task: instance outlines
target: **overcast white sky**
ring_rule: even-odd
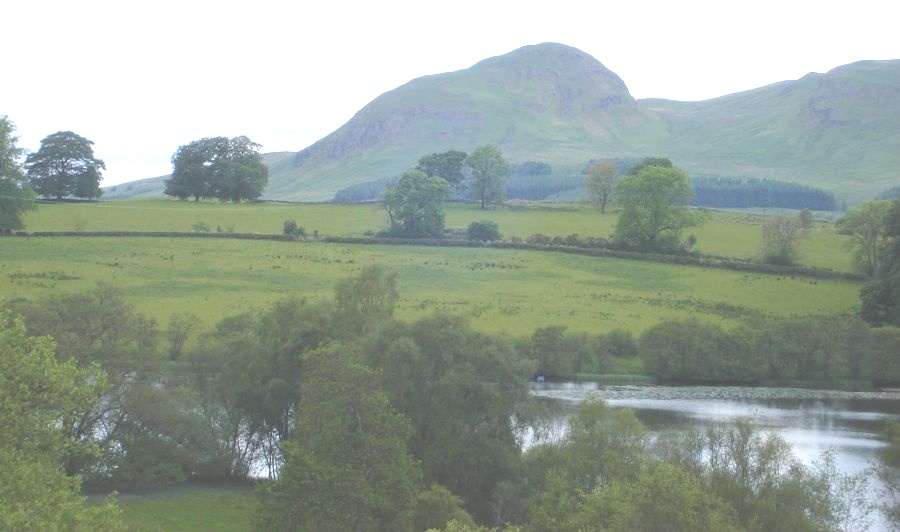
[[[897,16],[900,11],[890,0],[845,2],[781,0],[730,1],[462,0],[447,2],[383,0],[378,2],[244,0],[193,1],[5,0],[0,11],[0,34],[4,57],[0,93],[0,115],[8,115],[18,128],[19,146],[34,151],[45,135],[69,129],[94,141],[95,155],[108,163],[103,186],[169,173],[171,155],[178,146],[203,137],[246,135],[263,146],[263,151],[298,151],[335,130],[375,97],[416,77],[468,68],[479,61],[532,43],[559,42],[586,51],[620,76],[636,98],[659,97],[680,100],[701,100],[800,77],[859,60],[900,58]]]

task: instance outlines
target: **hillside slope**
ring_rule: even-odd
[[[538,159],[553,163],[579,163],[596,155],[599,144],[608,155],[627,155],[651,151],[666,138],[664,123],[632,98],[621,79],[588,54],[560,44],[545,44],[525,47],[503,56],[487,59],[466,70],[418,78],[375,99],[338,130],[297,154],[293,161],[272,169],[273,178],[265,195],[287,199],[329,199],[336,188],[394,175],[415,165],[418,157],[431,152],[457,148],[468,152],[481,143],[497,143],[511,160]]]
[[[542,179],[576,181],[587,160],[606,157],[666,156],[693,175],[764,178],[816,185],[854,204],[900,184],[900,60],[857,62],[828,72],[700,102],[680,102],[656,99],[634,100],[623,81],[589,54],[564,45],[544,42],[480,62],[469,69],[419,78],[376,98],[339,129],[296,154],[272,154],[267,159],[271,175],[264,197],[268,199],[324,201],[344,187],[398,176],[425,154],[452,149],[469,152],[482,143],[498,144],[512,162],[535,160],[553,164],[554,173]],[[143,196],[161,193],[163,177],[132,184]],[[125,184],[105,196],[115,199]]]
[[[852,200],[868,199],[887,189],[900,183],[900,61],[890,61],[864,61],[840,67],[825,74],[808,74],[799,80],[783,82],[753,90],[705,101],[688,103],[659,100],[645,100],[639,103],[666,119],[670,136],[665,151],[687,170],[701,174],[763,177],[820,186]]]

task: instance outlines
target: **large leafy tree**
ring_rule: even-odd
[[[465,501],[466,509],[479,519],[487,520],[496,515],[492,502],[501,481],[509,477],[519,452],[515,430],[516,414],[527,399],[527,378],[532,369],[506,341],[475,332],[464,318],[437,314],[408,325],[398,323],[386,324],[363,346],[372,366],[382,371],[385,389],[393,406],[410,418],[414,430],[409,445],[413,456],[422,461],[425,482],[440,484]]]
[[[38,151],[29,155],[26,160],[25,165],[32,189],[42,196],[60,199],[65,196],[72,196],[92,199],[100,197],[102,192],[98,184],[102,178],[101,171],[105,169],[105,162],[94,157],[93,142],[71,131],[62,131],[47,136],[41,142],[41,146]]]
[[[0,312],[0,428],[6,436],[0,444],[0,502],[5,510],[0,514],[0,530],[114,530],[122,528],[118,518],[118,511],[112,504],[89,507],[80,495],[78,478],[66,476],[60,463],[72,454],[97,453],[96,445],[72,440],[64,428],[64,420],[71,415],[98,403],[105,386],[105,376],[97,365],[79,369],[73,362],[61,362],[54,357],[52,339],[48,337],[29,337],[21,319],[12,320],[6,312]]]
[[[677,246],[682,230],[698,223],[697,217],[683,208],[691,199],[692,192],[685,173],[677,168],[651,165],[643,167],[637,174],[630,173],[617,183],[614,188],[618,203],[622,205],[623,209],[614,232],[614,240],[627,247],[648,251],[663,251],[673,249]]]
[[[259,150],[262,146],[243,136],[233,138],[215,137],[201,139],[179,147],[172,158],[173,169],[172,177],[165,182],[165,194],[182,199],[193,197],[196,202],[203,198],[216,198],[220,200],[237,202],[258,199],[262,194],[268,181],[268,170],[262,160]]]
[[[900,200],[894,200],[884,218],[883,234],[886,241],[880,264],[873,281],[866,284],[861,291],[862,306],[861,313],[862,318],[873,325],[900,325]]]
[[[285,461],[278,480],[263,488],[257,515],[260,528],[278,530],[410,530],[420,475],[418,464],[408,455],[406,443],[411,434],[410,421],[393,410],[384,392],[380,389],[378,375],[363,363],[360,355],[347,347],[332,346],[307,353],[303,360],[305,369],[301,384],[302,392],[295,437],[282,445]]]
[[[388,213],[391,225],[390,234],[411,238],[439,238],[443,236],[444,226],[443,200],[450,194],[450,187],[446,180],[441,177],[430,177],[419,171],[410,171],[405,173],[398,182],[385,193],[383,200],[384,207]]]
[[[458,186],[464,179],[463,169],[467,156],[465,152],[454,150],[450,150],[445,152],[435,153],[421,157],[418,162],[416,169],[431,177],[435,176],[444,178],[452,186]]]
[[[856,253],[855,257],[858,268],[867,275],[874,275],[880,270],[882,262],[882,256],[888,249],[888,243],[885,233],[885,225],[892,202],[885,200],[867,202],[845,214],[837,223],[837,228],[839,232],[850,236],[852,245]]]
[[[502,179],[510,174],[510,166],[504,157],[500,148],[494,145],[487,144],[480,146],[466,158],[465,164],[472,172],[472,197],[479,201],[483,210],[490,204],[502,202],[504,195],[504,189]]]
[[[0,232],[23,228],[22,215],[25,211],[33,208],[33,193],[28,185],[25,175],[19,162],[23,150],[17,147],[17,137],[13,136],[15,125],[5,116],[0,116]]]

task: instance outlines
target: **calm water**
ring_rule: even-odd
[[[900,420],[900,389],[875,392],[850,392],[785,388],[722,387],[714,386],[599,386],[593,383],[546,383],[533,385],[532,395],[550,400],[562,408],[555,426],[556,437],[565,431],[566,412],[572,412],[578,403],[589,398],[603,399],[609,406],[631,408],[642,422],[653,431],[685,427],[690,424],[725,423],[744,417],[752,418],[759,427],[776,432],[792,446],[795,456],[807,464],[827,450],[834,452],[837,467],[844,473],[856,473],[878,463],[878,453],[885,445],[876,437],[887,419]],[[873,524],[878,528],[885,528],[884,522],[879,519]],[[879,486],[875,485],[870,492],[876,498]]]

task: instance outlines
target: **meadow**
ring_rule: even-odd
[[[88,290],[101,281],[120,288],[129,302],[164,326],[173,312],[193,312],[209,327],[225,316],[263,308],[289,294],[315,300],[332,297],[332,289],[337,280],[356,274],[367,265],[378,264],[397,274],[401,297],[396,311],[400,318],[411,319],[438,310],[464,315],[480,330],[524,337],[540,326],[563,325],[574,331],[600,333],[622,328],[638,333],[660,321],[692,317],[729,324],[755,317],[847,313],[857,312],[859,283],[842,280],[824,280],[526,250],[329,244],[318,242],[290,242],[211,239],[95,237],[10,237],[0,240],[0,294],[7,299],[21,298],[38,299],[58,294]]]
[[[146,532],[155,531],[210,531],[233,532],[253,530],[252,515],[255,499],[252,488],[230,487],[225,485],[205,486],[183,485],[140,495],[123,494],[118,497],[119,506],[122,511],[122,517],[126,530]]]
[[[378,232],[388,226],[386,214],[377,204],[357,204],[353,205],[261,203],[227,204],[159,199],[89,203],[44,203],[25,217],[26,229],[30,231],[192,231],[192,227],[201,222],[214,231],[252,233],[280,233],[285,219],[293,219],[310,234],[334,236],[362,236],[368,231]],[[448,229],[465,229],[471,221],[488,220],[497,222],[503,236],[524,238],[537,233],[553,236],[577,235],[608,238],[613,231],[617,218],[616,212],[602,214],[595,208],[579,204],[512,204],[484,210],[469,204],[449,204],[445,208]],[[699,238],[695,249],[701,253],[747,259],[757,254],[760,246],[762,215],[710,211],[706,222],[688,231]],[[799,261],[802,265],[841,271],[852,271],[851,256],[846,247],[846,237],[836,234],[832,223],[817,222],[812,230],[798,240]]]

